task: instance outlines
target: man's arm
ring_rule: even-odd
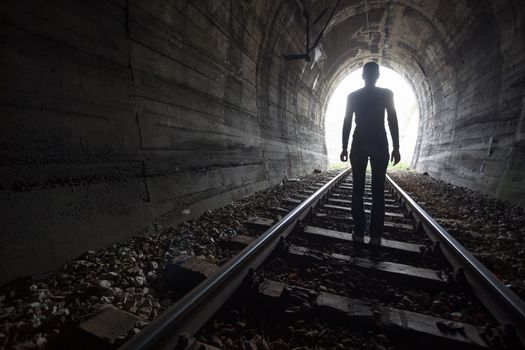
[[[342,152],[340,156],[341,161],[345,162],[348,158],[348,145],[349,137],[351,130],[353,118],[353,112],[354,114],[353,107],[351,101],[350,94],[347,98],[347,103],[345,116],[343,125],[342,136]]]
[[[397,115],[394,104],[393,94],[390,90],[388,93],[386,106],[388,123],[393,143],[393,150],[391,158],[395,165],[400,162],[399,145],[399,131],[398,124]]]

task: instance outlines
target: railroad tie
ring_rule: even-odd
[[[386,221],[385,220],[384,225],[385,230],[394,229],[399,230],[399,229],[403,230],[407,230],[411,231],[414,230],[414,226],[410,224],[396,222]],[[340,216],[330,215],[326,213],[316,213],[315,216],[316,218],[323,219],[327,218],[331,220],[341,221],[346,222],[353,222],[351,215]]]
[[[284,199],[285,202],[293,204],[298,204],[302,203],[302,201],[310,197],[306,195],[297,194],[299,195],[294,195],[294,198],[289,197]],[[352,202],[351,200],[338,198],[328,197],[327,200],[329,202],[338,203],[336,204],[351,206]],[[385,203],[385,207],[386,209],[395,210],[399,210],[399,206],[394,204],[389,203]],[[373,205],[372,204],[371,200],[365,200],[364,203],[365,208],[369,208]]]
[[[411,337],[422,337],[425,343],[432,339],[463,348],[466,346],[474,348],[487,348],[487,344],[480,336],[481,329],[473,325],[455,322],[427,315],[380,305],[376,305],[359,300],[322,292],[317,296],[316,303],[318,307],[327,309],[330,313],[335,311],[341,313],[360,327],[378,327],[397,334],[401,333]],[[449,325],[450,331],[445,331],[443,325]]]
[[[446,280],[447,276],[443,274],[439,271],[386,261],[376,261],[364,258],[354,257],[336,253],[326,253],[300,246],[289,245],[287,252],[290,257],[301,264],[310,261],[332,260],[349,264],[354,267],[382,277],[390,280],[394,280],[412,286],[427,290],[434,290],[438,288],[445,290],[454,287]]]
[[[424,341],[434,340],[459,348],[487,348],[487,343],[479,336],[482,331],[479,327],[467,323],[455,322],[437,317],[386,306],[325,292],[319,292],[309,289],[290,285],[277,281],[265,279],[258,285],[257,294],[262,302],[261,307],[271,306],[277,312],[285,312],[288,304],[287,299],[303,299],[316,309],[314,313],[330,321],[338,320],[341,316],[347,319],[353,327],[361,329],[380,329],[381,331],[397,335],[402,334],[410,338],[419,337]]]
[[[82,349],[107,349],[112,348],[113,344],[117,343],[121,337],[126,337],[128,333],[132,331],[140,322],[145,323],[145,320],[137,316],[119,309],[109,304],[106,304],[92,316],[80,323],[77,327],[66,333],[66,337],[71,337],[72,341],[78,344],[82,344]]]
[[[219,268],[218,266],[207,262],[197,257],[193,256],[182,255],[173,259],[171,263],[167,264],[164,274],[164,279],[166,282],[166,287],[174,289],[175,288],[179,290],[190,290],[201,282],[215,273]]]
[[[327,239],[345,242],[353,242],[352,234],[313,226],[304,226],[303,233],[313,238],[323,239]],[[410,255],[421,255],[421,245],[385,239],[382,239],[381,244],[377,249],[388,250],[398,253]],[[369,243],[370,238],[368,236],[364,238],[364,244]]]
[[[257,217],[253,217],[249,219],[243,224],[249,228],[260,230],[261,229],[266,229],[272,225],[276,221],[274,220],[269,218]]]
[[[349,207],[341,206],[330,204],[325,204],[323,207],[326,209],[332,210],[336,210],[351,213],[352,209]],[[405,218],[404,214],[400,213],[389,212],[385,212],[384,214],[386,218],[387,217],[398,219],[405,219]],[[366,214],[370,214],[372,212],[368,209],[364,209]]]

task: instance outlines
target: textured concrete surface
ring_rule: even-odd
[[[294,3],[268,2],[150,1],[13,1],[0,2],[0,111],[1,115],[0,146],[0,200],[3,209],[0,213],[0,284],[21,275],[38,273],[54,268],[88,250],[105,246],[149,227],[155,222],[177,222],[279,182],[285,177],[295,177],[326,166],[320,104],[312,89],[312,73],[300,74],[305,64],[288,65],[281,58],[282,51],[296,48],[301,26]]]
[[[370,35],[370,52],[369,49],[364,1],[344,1],[322,44],[327,60],[321,81],[326,82],[321,89],[320,95],[326,109],[327,98],[338,81],[347,73],[359,67],[370,58],[399,72],[412,84],[419,102],[421,114],[418,139],[412,164],[417,170],[454,184],[469,187],[518,204],[525,205],[524,99],[525,91],[525,2],[517,0],[477,1],[368,1],[368,11]],[[330,1],[314,1],[314,13],[328,5]]]
[[[525,4],[522,0],[472,1],[424,0],[368,1],[370,52],[364,1],[343,0],[310,62],[283,60],[282,53],[304,53],[303,6],[315,17],[335,0],[245,1],[166,0],[146,1],[42,0],[37,2],[8,0],[0,2],[0,204],[0,284],[21,275],[40,273],[53,268],[87,250],[105,246],[159,223],[177,222],[288,178],[326,167],[323,115],[331,92],[346,73],[372,59],[401,73],[413,84],[422,112],[417,148],[412,163],[419,171],[525,205],[525,25]],[[313,37],[323,27],[326,16],[312,28]]]

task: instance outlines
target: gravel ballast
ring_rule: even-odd
[[[233,256],[234,252],[222,248],[221,242],[236,235],[256,236],[258,232],[249,230],[243,223],[250,218],[256,216],[280,219],[274,208],[279,207],[282,200],[317,182],[324,182],[336,172],[316,172],[305,177],[285,180],[280,184],[254,194],[216,210],[204,212],[200,217],[175,226],[162,227],[157,224],[154,231],[139,235],[97,251],[90,250],[73,261],[67,263],[60,269],[37,279],[29,278],[20,278],[0,288],[0,349],[50,349],[63,348],[62,341],[64,333],[109,304],[141,318],[134,330],[125,336],[122,340],[137,332],[180,298],[185,290],[163,288],[166,282],[165,269],[177,256],[185,255],[194,256],[220,266]]]
[[[411,196],[418,202],[423,202],[422,207],[456,239],[510,288],[523,299],[525,299],[525,248],[524,244],[525,236],[525,209],[515,205],[495,199],[475,191],[462,187],[449,184],[426,175],[411,171],[390,171],[389,175]]]

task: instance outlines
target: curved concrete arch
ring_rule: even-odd
[[[358,48],[360,55],[354,55],[346,53],[347,57],[341,58],[341,55],[336,56],[336,61],[331,65],[336,67],[328,70],[330,71],[326,75],[331,77],[333,71],[338,71],[340,66],[347,65],[353,65],[353,61],[363,62],[367,59],[378,59],[380,63],[387,65],[388,58],[381,56],[376,53],[366,55],[367,48]],[[426,77],[426,73],[422,66],[422,61],[417,59],[417,48],[409,42],[403,43],[403,47],[397,51],[397,55],[406,55],[409,59],[408,65],[413,64],[415,68],[411,71],[419,74],[419,80],[425,80],[422,78]],[[326,41],[329,41],[330,33],[337,30],[344,31],[344,29],[339,29],[344,25],[345,21],[352,22],[355,16],[364,16],[364,10],[359,6],[349,6],[353,11],[347,10],[344,16],[338,19],[338,25],[332,25],[330,30],[326,36]],[[424,24],[416,24],[418,25],[432,28],[433,32],[438,30],[433,26],[428,24],[432,22],[425,16],[416,16],[411,19],[420,21],[424,20]],[[413,80],[409,75],[404,73],[404,69],[398,69],[397,70],[409,80]],[[409,6],[405,5],[400,2],[396,2],[397,5],[407,9]],[[440,37],[440,30],[437,34],[430,34],[434,37]],[[441,52],[445,51],[443,43],[441,46]],[[385,33],[375,31],[381,35]],[[422,14],[419,9],[416,13]],[[384,55],[388,55],[390,53],[384,53]],[[327,81],[332,81],[329,77]],[[363,11],[358,11],[357,9],[361,9]],[[393,56],[391,52],[389,56]],[[401,59],[397,59],[397,61],[401,61]],[[443,40],[438,40],[442,43]],[[337,36],[339,34],[333,34]]]

